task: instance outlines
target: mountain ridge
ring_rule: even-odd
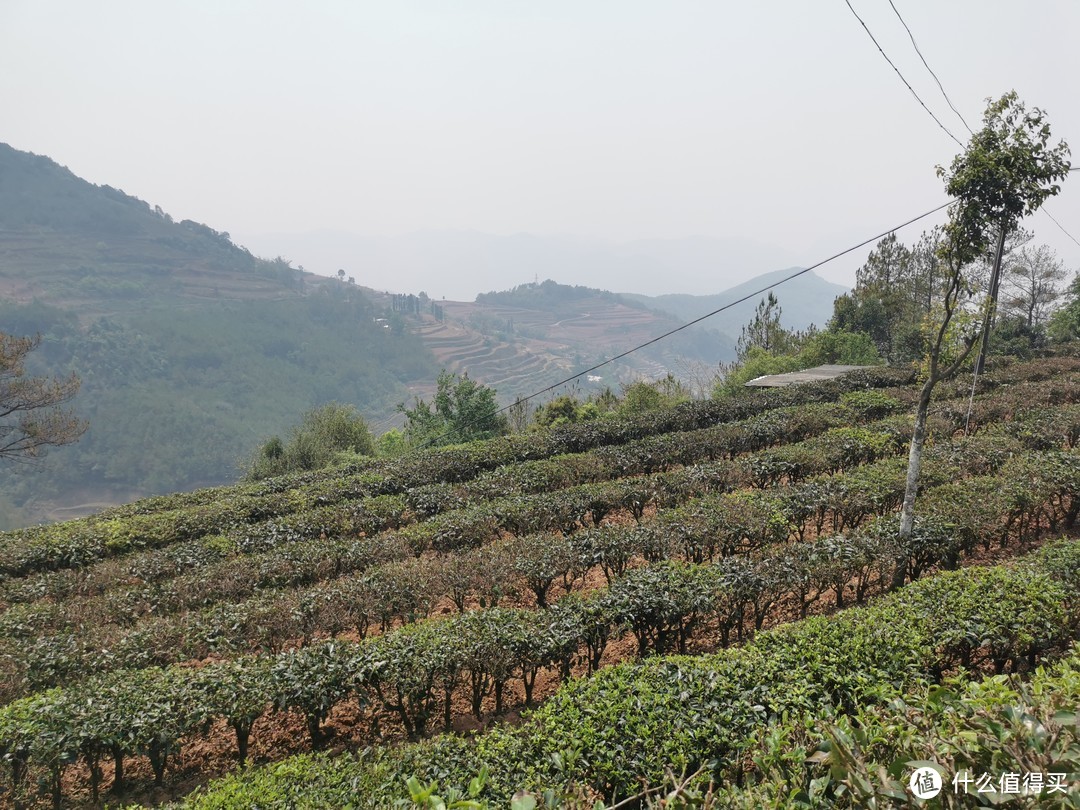
[[[736,339],[743,326],[752,319],[759,300],[769,293],[761,291],[803,269],[795,267],[762,274],[732,287],[711,295],[668,294],[657,296],[647,296],[631,293],[620,293],[627,299],[667,312],[686,321],[694,320],[723,307],[731,305],[728,309],[711,317],[706,323],[711,327]],[[832,305],[836,297],[850,291],[847,287],[825,280],[812,271],[808,271],[772,290],[782,309],[781,322],[787,329],[804,330],[812,324],[823,328],[832,314]],[[748,300],[732,305],[735,301],[748,296]]]
[[[253,452],[260,441],[295,424],[304,410],[334,400],[356,404],[369,418],[386,415],[410,395],[409,382],[436,376],[435,359],[403,325],[386,331],[375,319],[382,313],[356,286],[302,272],[284,260],[263,261],[232,242],[229,234],[190,220],[175,222],[167,213],[111,187],[92,185],[51,159],[0,145],[0,323],[6,332],[43,335],[42,345],[30,358],[30,374],[78,374],[83,386],[72,405],[91,425],[79,444],[59,449],[38,464],[0,468],[0,522],[9,514],[43,517],[52,507],[117,500],[236,480],[239,461]]]
[[[437,300],[473,301],[476,294],[549,279],[565,284],[612,290],[623,289],[629,276],[640,280],[639,294],[659,295],[674,290],[704,290],[702,279],[723,278],[725,288],[781,266],[790,265],[795,257],[778,248],[738,238],[720,239],[698,236],[675,239],[643,239],[621,242],[577,236],[524,233],[501,235],[472,231],[425,230],[394,236],[373,236],[344,231],[327,230],[295,234],[246,234],[243,241],[267,254],[287,256],[318,272],[331,276],[342,268],[359,283],[379,289],[384,285],[370,280],[373,273],[398,280],[399,285],[415,291],[423,290]]]
[[[70,517],[90,506],[236,480],[237,463],[271,435],[283,433],[309,408],[334,400],[356,405],[371,423],[400,420],[395,405],[432,393],[439,368],[468,373],[496,389],[505,404],[681,326],[686,319],[648,301],[598,288],[527,281],[461,303],[421,297],[377,291],[382,284],[360,273],[331,278],[310,273],[281,257],[265,261],[233,242],[229,233],[192,220],[174,221],[167,212],[112,187],[93,185],[51,159],[0,144],[0,323],[8,333],[43,334],[43,343],[31,358],[31,374],[79,374],[84,385],[73,405],[92,425],[79,444],[61,449],[32,469],[0,469],[0,525],[51,515]],[[705,324],[647,348],[576,384],[579,393],[643,378],[713,374],[716,363],[734,357],[734,339]],[[524,300],[536,289],[555,298],[539,308]],[[546,240],[522,234],[515,243],[545,245]]]

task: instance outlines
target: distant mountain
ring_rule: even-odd
[[[681,320],[614,293],[578,285],[572,286],[546,281],[478,295],[475,302],[435,301],[424,296],[397,296],[397,306],[415,314],[409,321],[442,366],[454,372],[467,371],[474,380],[495,387],[506,404],[586,369],[680,327]],[[586,394],[641,379],[655,380],[669,373],[693,383],[711,379],[718,363],[735,358],[735,341],[713,330],[694,327],[647,346],[574,382],[577,392]],[[369,291],[375,301],[393,296]]]
[[[425,231],[394,237],[371,237],[336,230],[301,234],[256,234],[242,237],[247,244],[264,255],[285,256],[315,272],[333,276],[341,268],[360,283],[380,290],[392,283],[391,291],[424,291],[433,298],[471,302],[477,293],[509,289],[524,283],[550,279],[562,284],[610,290],[631,289],[640,294],[660,295],[675,290],[694,293],[706,293],[740,283],[758,274],[790,263],[796,258],[777,248],[740,239],[713,239],[701,237],[638,240],[623,243],[577,237],[521,233],[507,236],[458,231]]]
[[[49,159],[0,145],[0,330],[21,334],[43,333],[44,341],[32,357],[34,373],[77,373],[84,385],[72,405],[91,425],[78,445],[57,449],[39,464],[0,466],[0,525],[13,503],[35,514],[71,515],[111,501],[236,480],[238,459],[254,451],[260,440],[297,422],[302,411],[331,400],[352,403],[372,419],[383,418],[410,395],[409,383],[437,375],[434,358],[400,320],[375,323],[384,314],[354,285],[304,273],[282,261],[264,262],[233,243],[227,234],[193,221],[174,222],[166,213],[109,186],[94,186]]]
[[[285,259],[261,260],[233,242],[229,234],[191,220],[175,222],[167,213],[112,187],[91,185],[50,159],[0,145],[0,330],[44,336],[32,359],[32,374],[78,374],[84,384],[73,405],[91,428],[77,445],[56,450],[40,464],[0,467],[0,529],[33,517],[69,517],[136,497],[235,480],[238,461],[270,435],[284,432],[308,408],[333,400],[355,404],[372,422],[390,423],[396,403],[429,393],[440,368],[464,372],[497,389],[504,404],[656,337],[716,305],[717,296],[630,296],[603,291],[632,284],[648,293],[745,280],[769,252],[748,244],[696,239],[617,244],[573,238],[427,232],[395,240],[318,239],[327,255],[352,257],[320,268],[331,274],[342,268],[346,281],[305,272]],[[576,385],[581,392],[671,373],[707,382],[717,362],[734,357],[734,341],[756,302],[721,319],[677,334],[605,367]],[[825,321],[837,288],[813,276],[779,290],[786,325]],[[412,286],[408,272],[421,269],[430,283]],[[281,249],[295,261],[315,264],[306,252]],[[417,295],[392,295],[381,288],[391,278],[396,292]]]
[[[823,328],[833,314],[833,301],[840,295],[848,292],[848,288],[829,282],[810,271],[772,290],[782,309],[781,323],[788,329],[804,329],[813,324]],[[623,293],[625,299],[669,313],[684,321],[693,320],[789,276],[800,268],[789,268],[760,275],[714,295],[693,296],[676,294],[652,296]],[[737,339],[743,326],[751,320],[759,302],[768,293],[760,293],[704,321],[703,325]]]

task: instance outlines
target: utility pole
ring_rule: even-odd
[[[995,314],[998,295],[1006,232],[1003,225],[1000,229],[996,253],[989,288],[990,299],[983,326],[980,351],[975,368],[975,375],[983,374],[984,369],[990,332]]]

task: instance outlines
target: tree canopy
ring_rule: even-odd
[[[413,408],[406,408],[403,403],[398,409],[406,416],[405,434],[408,444],[414,447],[455,444],[502,435],[508,430],[507,418],[499,412],[495,390],[478,383],[465,373],[460,376],[443,370],[438,377],[436,393],[432,403],[417,397]]]
[[[937,168],[938,175],[946,181],[946,190],[955,200],[937,253],[944,266],[943,289],[931,332],[912,438],[899,534],[903,544],[911,538],[928,410],[934,386],[956,372],[974,347],[980,335],[971,331],[961,337],[949,326],[961,308],[961,297],[972,293],[969,271],[986,253],[995,233],[1003,243],[1005,235],[1017,226],[1021,217],[1038,209],[1046,199],[1061,190],[1057,182],[1067,177],[1069,148],[1063,141],[1050,148],[1050,129],[1043,112],[1036,107],[1029,113],[1014,91],[987,105],[983,128],[973,135],[964,151],[954,159],[949,169]],[[902,583],[902,570],[898,566],[893,584]]]
[[[1069,172],[1069,146],[1063,141],[1050,147],[1050,129],[1043,110],[1034,107],[1029,112],[1014,90],[989,103],[984,116],[984,126],[973,135],[964,151],[954,159],[948,170],[937,166],[938,175],[946,180],[946,192],[957,200],[946,228],[947,237],[942,254],[960,267],[975,262],[985,253],[997,230],[1012,231],[1023,216],[1033,213],[1049,198],[1060,191],[1059,183]]]
[[[781,320],[782,309],[774,293],[770,291],[767,298],[762,298],[756,309],[753,319],[743,327],[737,345],[737,361],[745,361],[752,349],[759,348],[772,353],[782,353],[790,347],[795,337],[792,333],[782,327]]]
[[[0,333],[0,457],[29,459],[43,455],[49,447],[69,444],[78,440],[85,431],[88,425],[71,411],[60,406],[74,397],[80,386],[79,378],[73,374],[65,378],[27,376],[25,363],[27,356],[40,345],[41,336],[21,337]]]
[[[276,435],[267,440],[247,466],[247,479],[258,480],[288,472],[317,469],[331,465],[341,453],[373,455],[375,451],[374,440],[366,422],[353,406],[332,402],[306,412],[300,425],[294,427],[287,443]]]
[[[940,229],[936,228],[924,234],[912,248],[898,241],[896,234],[890,234],[878,242],[865,263],[857,272],[855,289],[837,298],[834,304],[834,314],[829,326],[831,331],[861,333],[870,337],[881,357],[892,363],[904,363],[920,358],[924,353],[922,326],[931,311],[936,287],[940,287],[942,277],[937,252],[942,236]]]
[[[1080,274],[1073,278],[1064,295],[1065,304],[1052,315],[1049,324],[1049,336],[1055,340],[1064,341],[1080,338]]]

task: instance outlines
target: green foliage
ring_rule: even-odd
[[[557,314],[563,312],[567,306],[583,299],[590,300],[597,298],[618,303],[636,309],[645,309],[643,305],[613,293],[580,286],[563,285],[549,279],[539,284],[531,283],[519,285],[508,291],[482,293],[476,296],[476,303],[505,307],[507,306],[541,310]]]
[[[601,414],[601,408],[593,401],[581,402],[575,397],[570,395],[562,395],[543,405],[538,406],[533,416],[533,421],[537,426],[546,427],[573,424],[598,418]]]
[[[615,622],[627,624],[638,641],[639,656],[651,651],[660,655],[669,652],[685,652],[688,639],[694,628],[713,608],[712,578],[708,569],[672,562],[663,562],[630,571],[611,586],[607,600],[607,608]]]
[[[691,397],[687,389],[670,374],[663,378],[653,382],[639,381],[623,386],[620,402],[615,412],[622,415],[628,415],[655,410],[671,408],[680,403],[689,401]]]
[[[787,355],[775,355],[760,347],[755,346],[749,349],[742,360],[726,370],[723,377],[714,387],[713,396],[721,398],[731,396],[743,390],[746,383],[758,377],[795,371],[803,367],[797,356]]]
[[[1064,141],[1049,147],[1050,129],[1043,111],[1037,108],[1028,111],[1016,92],[1012,91],[989,103],[984,114],[984,126],[974,134],[964,152],[955,158],[948,170],[938,167],[938,174],[946,180],[946,192],[959,201],[946,228],[945,256],[960,267],[974,262],[986,252],[991,237],[1000,229],[1008,232],[1014,229],[1022,217],[1036,211],[1045,200],[1060,192],[1058,182],[1067,177],[1069,148]]]
[[[713,397],[729,397],[744,389],[746,383],[759,377],[790,372],[824,364],[861,365],[879,365],[882,361],[870,336],[857,332],[848,331],[847,325],[833,327],[825,331],[812,330],[807,334],[794,334],[783,331],[779,326],[778,315],[771,316],[766,306],[765,311],[760,311],[744,335],[745,345],[740,350],[738,360],[729,366],[722,366],[723,375],[714,386]],[[764,319],[771,317],[775,322],[772,328],[766,328]],[[772,337],[752,336],[760,334],[772,334]],[[774,348],[765,346],[766,339]]]
[[[1051,316],[1048,329],[1049,335],[1054,341],[1063,342],[1080,338],[1080,275],[1073,277],[1065,293],[1066,303]]]
[[[923,333],[923,322],[932,311],[935,297],[940,295],[944,274],[937,252],[942,236],[938,228],[922,235],[918,243],[910,248],[899,242],[894,234],[888,235],[877,244],[857,273],[856,287],[849,293],[837,298],[828,332],[853,334],[868,337],[882,358],[892,363],[904,363],[921,358],[925,350],[926,339]]]
[[[164,492],[235,479],[237,459],[251,458],[252,442],[258,436],[284,435],[291,421],[317,404],[334,400],[351,403],[365,413],[389,413],[403,390],[402,381],[432,374],[431,360],[413,335],[392,335],[373,324],[371,307],[355,290],[351,301],[320,294],[294,300],[210,302],[195,308],[168,305],[103,317],[82,328],[59,333],[34,373],[64,374],[77,369],[83,382],[79,397],[79,410],[92,424],[80,443],[66,450],[64,464],[51,465],[30,477],[5,470],[0,479],[9,497],[19,505],[43,493],[95,487]],[[20,307],[0,304],[0,322]]]
[[[283,444],[276,435],[266,442],[249,464],[245,480],[256,481],[286,473],[319,469],[333,463],[342,452],[369,456],[374,454],[374,442],[367,424],[353,406],[330,403],[306,412],[300,425],[294,427],[288,442]]]
[[[843,332],[869,339],[883,358],[896,364],[921,360],[928,350],[930,316],[935,315],[935,298],[942,294],[946,268],[938,252],[944,245],[941,228],[923,234],[919,242],[910,248],[900,243],[892,233],[878,243],[859,272],[855,289],[835,300],[834,314],[826,334]],[[1059,294],[1056,285],[1065,272],[1045,246],[1036,250],[1021,249],[1017,255],[1006,259],[999,312],[992,335],[991,356],[1010,355],[1027,358],[1042,345],[1047,312]]]
[[[537,605],[542,608],[547,606],[548,594],[554,582],[560,578],[567,579],[578,563],[578,558],[570,541],[561,535],[527,535],[516,539],[505,551],[513,561],[513,570],[523,579],[536,598]]]
[[[932,638],[949,619],[951,605],[961,599],[983,620],[983,576],[964,573],[942,584],[948,595],[931,620],[919,603],[921,584],[913,587],[914,604],[899,596],[870,611],[850,611],[834,619],[817,619],[760,636],[750,647],[700,659],[671,658],[606,669],[587,680],[574,682],[556,694],[521,731],[488,735],[479,742],[479,761],[503,763],[504,774],[492,769],[492,779],[503,785],[557,785],[580,780],[612,798],[634,794],[644,778],[647,784],[660,784],[666,766],[688,773],[709,762],[707,775],[725,782],[736,779],[743,753],[752,747],[759,727],[769,719],[789,723],[805,713],[820,716],[824,705],[847,710],[880,693],[889,683],[915,685],[922,667],[936,660]],[[1040,644],[1049,646],[1061,635],[1051,603]],[[1027,605],[1038,592],[1021,589],[1017,599]]]
[[[363,677],[366,661],[358,649],[344,642],[329,641],[285,653],[277,658],[270,669],[269,680],[273,704],[282,709],[295,708],[304,715],[313,748],[319,748],[323,739],[322,723],[335,704],[354,692],[356,683]]]
[[[1044,328],[1029,326],[1021,317],[1009,316],[997,318],[990,336],[988,355],[996,358],[1007,356],[1030,360],[1036,353],[1045,348],[1047,342]]]
[[[239,735],[267,703],[296,707],[305,713],[314,745],[321,741],[321,722],[329,708],[357,690],[371,689],[386,709],[398,713],[412,737],[424,732],[442,699],[442,688],[466,677],[473,687],[474,712],[492,694],[498,712],[506,682],[515,676],[533,684],[538,669],[568,659],[575,639],[588,643],[590,660],[595,662],[613,625],[626,624],[638,637],[642,651],[682,646],[695,623],[714,615],[727,628],[749,601],[757,615],[784,593],[794,594],[806,605],[808,588],[841,587],[868,562],[855,545],[821,541],[792,551],[783,547],[766,553],[753,566],[759,584],[729,565],[714,567],[668,563],[638,569],[617,580],[606,595],[585,601],[575,600],[549,614],[500,610],[474,611],[452,621],[416,624],[380,637],[368,647],[336,643],[319,644],[276,656],[270,668],[273,686],[260,680],[263,667],[221,665],[199,674],[199,682],[212,691],[200,699],[202,710],[226,716]],[[815,664],[814,677],[836,705],[848,706],[845,689],[868,689],[879,675],[880,656],[912,655],[921,638],[934,639],[932,658],[920,666],[932,671],[968,661],[973,650],[985,648],[998,668],[1022,668],[1069,633],[1079,615],[1068,584],[1074,553],[1057,545],[1055,554],[1038,556],[1027,570],[995,569],[940,576],[891,598],[884,614],[867,619],[862,627],[890,627],[897,636],[860,638],[856,625],[826,621],[807,624],[801,632],[808,637],[800,648],[774,647],[769,634],[759,637],[755,647],[768,650],[777,671],[786,673]],[[407,566],[389,566],[371,592],[395,599],[410,589],[432,601],[432,585],[408,581],[424,575],[415,559]],[[154,681],[170,711],[194,711],[168,701],[184,700],[191,687],[177,668],[177,680]],[[855,651],[873,666],[848,684]],[[1041,510],[1058,495],[1040,484],[1042,503],[1032,501],[1029,508]],[[808,649],[837,651],[826,660],[810,658]],[[819,699],[809,695],[798,706],[813,708]],[[1067,484],[1068,470],[1050,476]],[[1037,459],[1031,469],[1053,467]],[[768,672],[760,677],[771,683],[777,676]],[[263,702],[258,699],[258,689],[269,690]],[[34,761],[51,762],[43,752]],[[777,659],[777,649],[790,649]]]
[[[248,742],[254,722],[268,711],[271,694],[281,693],[282,671],[272,674],[266,659],[254,658],[240,658],[217,667],[203,668],[195,675],[195,688],[205,695],[205,709],[210,715],[223,717],[233,729],[236,735],[238,763],[243,766],[247,760]],[[278,687],[272,691],[272,677],[277,678]],[[293,700],[292,696],[284,695],[286,703]]]
[[[403,432],[395,428],[388,431],[379,436],[376,442],[376,451],[378,456],[386,458],[394,457],[402,455],[407,451],[408,445],[405,436]]]
[[[502,435],[509,429],[506,417],[500,413],[495,397],[496,391],[471,380],[467,373],[460,376],[444,371],[438,376],[437,391],[432,403],[417,398],[412,409],[399,404],[399,409],[406,417],[405,434],[409,446],[421,448],[455,444]]]
[[[254,486],[201,491],[140,501],[92,518],[13,532],[0,547],[0,570],[10,574],[80,567],[93,561],[143,548],[159,548],[209,535],[229,534],[213,541],[214,547],[248,554],[266,551],[302,539],[334,538],[348,531],[373,531],[403,525],[402,509],[392,501],[381,503],[373,496],[407,491],[433,481],[449,482],[477,478],[474,497],[492,498],[608,479],[632,470],[649,472],[759,449],[775,442],[796,440],[852,418],[844,408],[825,422],[814,408],[773,411],[790,403],[837,396],[842,391],[901,379],[896,373],[884,370],[873,375],[857,374],[845,380],[781,391],[745,392],[734,400],[687,403],[673,410],[653,411],[622,419],[605,420],[476,445],[422,453],[350,469],[294,474]],[[489,510],[457,515],[404,535],[420,552],[436,541],[445,548],[477,542],[506,518],[526,518],[526,531],[575,526],[580,519],[616,508],[630,508],[637,518],[651,501],[650,483],[630,481],[612,486],[599,501],[587,491],[575,495],[577,515],[554,498],[543,505],[546,524],[532,506],[534,516],[508,508],[501,517]],[[731,469],[677,472],[672,488],[688,493],[731,484]],[[480,475],[516,459],[558,454],[608,444],[613,446],[574,463],[564,458],[525,463],[490,475]],[[415,498],[411,506],[421,514],[455,505],[461,496],[448,490],[423,503]],[[760,414],[746,423],[660,437],[658,433],[690,429],[728,419],[743,419],[752,414]],[[374,497],[361,508],[347,506],[350,500]]]
[[[866,382],[897,379],[884,371],[797,390],[766,392],[501,439],[335,470],[296,474],[242,487],[148,500],[84,521],[21,533],[0,546],[7,578],[0,596],[10,606],[0,618],[2,667],[13,685],[71,683],[37,708],[32,728],[18,707],[0,716],[0,745],[17,751],[30,734],[39,740],[25,762],[35,777],[79,755],[93,768],[117,733],[101,713],[128,723],[127,709],[144,702],[114,686],[130,680],[123,672],[76,684],[85,672],[211,658],[202,668],[174,667],[136,685],[159,692],[150,715],[172,735],[169,711],[196,718],[180,735],[189,739],[206,720],[224,719],[236,733],[238,755],[255,719],[275,705],[303,713],[314,745],[324,742],[326,712],[355,696],[362,711],[396,715],[410,737],[450,723],[453,703],[465,696],[481,719],[505,707],[511,684],[523,683],[527,702],[542,670],[565,679],[576,663],[597,671],[610,639],[633,632],[642,654],[683,649],[695,627],[715,628],[723,645],[794,609],[804,614],[887,588],[887,561],[903,553],[912,579],[1005,534],[1026,543],[1046,525],[1071,525],[1080,493],[1080,462],[1057,448],[1075,443],[1080,423],[1076,406],[1031,409],[1032,402],[1076,399],[1074,369],[1059,359],[1034,367],[997,369],[975,401],[975,418],[992,422],[1025,407],[1025,418],[1001,430],[977,422],[975,437],[948,440],[967,410],[948,402],[926,468],[923,516],[909,544],[898,546],[890,517],[903,483],[902,468],[887,457],[901,449],[911,425],[894,415],[911,392],[866,390]],[[819,703],[852,711],[884,680],[984,662],[1004,671],[1025,672],[1077,626],[1075,556],[1068,544],[1055,544],[1028,567],[932,579],[889,599],[889,609],[861,625],[818,619],[800,626],[804,641],[794,647],[761,633],[750,649],[769,650],[768,661],[748,664],[745,676],[781,685],[782,703],[755,700],[767,712],[812,712]],[[536,751],[533,726],[522,735],[492,736],[483,762],[454,740],[393,753],[385,749],[332,790],[369,790],[373,807],[393,803],[410,774],[446,801],[488,765],[491,777],[478,801],[506,800],[518,789],[618,792],[610,774],[643,775],[652,761],[632,743],[628,755],[565,747]],[[630,704],[615,704],[622,681],[607,681],[595,708],[619,705],[616,733],[632,738],[656,691],[660,704],[704,713],[706,729],[722,728],[733,757],[701,772],[737,778],[760,731],[757,724],[725,726],[724,707],[695,692],[698,674],[676,675],[687,696],[658,681],[645,686],[629,668]],[[601,565],[611,586],[534,612],[492,606],[528,589],[547,603],[594,564]],[[703,764],[685,722],[662,715],[643,721],[664,751],[695,773]],[[313,640],[348,630],[362,636],[376,623],[386,632],[357,644]],[[83,570],[30,571],[32,560],[55,566],[101,559]],[[424,620],[444,596],[465,614]],[[633,508],[640,525],[605,520],[618,507]],[[592,729],[591,708],[562,735]],[[592,452],[546,454],[609,442]],[[162,768],[176,747],[154,752]],[[489,543],[508,529],[521,539]],[[131,741],[122,756],[148,750]],[[602,759],[610,771],[588,770]],[[656,517],[636,505],[658,506]]]
[[[737,346],[737,362],[744,362],[752,349],[759,349],[770,354],[786,354],[797,337],[781,326],[781,319],[782,310],[774,293],[770,291],[767,298],[761,300],[750,323],[743,327]]]
[[[664,377],[653,381],[640,380],[622,385],[620,395],[615,395],[609,388],[583,402],[570,395],[563,395],[542,406],[538,407],[534,416],[534,423],[540,427],[556,427],[590,421],[603,417],[627,417],[646,412],[669,409],[692,399],[688,388],[670,373]]]
[[[810,774],[796,773],[790,764],[771,764],[762,775],[764,792],[794,791],[808,782],[822,803],[831,806],[872,806],[887,808],[911,806],[906,782],[917,765],[930,764],[940,772],[945,788],[938,799],[941,807],[1072,807],[1068,791],[1049,793],[1047,788],[1025,796],[1018,793],[1026,774],[1076,773],[1080,758],[1075,709],[1080,693],[1080,649],[1074,648],[1071,654],[1053,667],[1039,668],[1028,682],[996,675],[971,682],[952,677],[941,685],[922,686],[884,705],[870,707],[830,723],[823,733],[813,728],[806,740]],[[998,792],[1002,774],[1018,774],[1017,790],[1012,794]],[[980,792],[975,778],[989,773],[993,789]],[[955,777],[962,790],[953,790]]]
[[[915,764],[931,757],[949,787],[956,773],[1076,773],[1078,744],[1074,709],[1080,697],[1080,650],[1075,649],[1053,667],[1039,667],[1028,682],[996,675],[979,679],[951,678],[940,685],[915,682],[899,687],[881,684],[875,701],[848,714],[774,716],[761,736],[743,748],[749,774],[708,784],[711,764],[681,760],[676,740],[691,733],[689,723],[673,734],[667,724],[694,710],[706,694],[714,699],[697,721],[712,722],[720,705],[728,708],[727,720],[710,744],[732,744],[741,720],[757,726],[752,704],[762,693],[739,694],[745,677],[738,663],[757,673],[760,659],[732,654],[709,662],[721,676],[711,680],[691,658],[609,673],[605,686],[631,689],[657,710],[659,722],[644,740],[658,749],[653,761],[673,753],[672,764],[685,764],[684,779],[659,778],[647,795],[637,783],[627,792],[648,807],[716,809],[722,807],[910,807],[906,783]],[[517,733],[496,731],[479,741],[480,752],[460,738],[449,736],[412,746],[326,759],[305,755],[220,780],[188,803],[203,810],[231,807],[387,806],[398,800],[405,806],[431,806],[433,800],[474,802],[478,808],[611,807],[608,802],[584,799],[583,780],[606,792],[598,773],[614,773],[613,762],[624,762],[633,773],[630,757],[641,756],[641,742],[628,735],[610,740],[613,758],[589,762],[592,750],[604,750],[586,711],[583,743],[567,737],[547,761],[526,761],[526,756],[540,746]],[[1069,806],[1069,794],[1043,794],[1002,804],[1005,796],[952,794],[948,789],[941,794],[944,807],[967,807],[981,799],[988,806]],[[517,790],[515,779],[523,784],[543,781],[547,789]],[[616,718],[624,731],[641,723],[636,718]],[[669,703],[659,703],[676,688],[683,690]],[[581,778],[587,768],[597,776]],[[607,710],[606,699],[595,708]]]
[[[811,366],[827,364],[856,365],[877,365],[883,362],[878,350],[868,335],[844,331],[829,330],[816,332],[803,343],[799,353],[800,365]]]
[[[479,775],[470,780],[467,791],[463,794],[452,788],[445,798],[435,793],[438,787],[436,782],[424,787],[415,776],[410,776],[406,783],[412,806],[434,810],[455,810],[455,808],[473,810],[482,810],[487,805],[477,800],[484,788],[487,778],[487,770],[482,768]],[[535,800],[530,806],[517,801],[512,803],[514,810],[533,809],[535,805]]]
[[[840,403],[851,410],[859,420],[880,419],[900,411],[903,407],[902,403],[894,397],[877,390],[867,390],[863,391],[854,391],[844,394],[840,398]]]
[[[41,344],[41,334],[26,337],[0,331],[0,460],[15,459],[34,459],[44,455],[50,446],[61,446],[77,441],[87,428],[86,422],[76,417],[72,411],[61,406],[74,397],[80,387],[80,381],[74,373],[63,379],[57,377],[49,378],[27,375],[27,356]]]
[[[435,375],[433,360],[416,335],[388,333],[373,321],[378,314],[360,290],[335,283],[320,284],[283,259],[263,262],[232,242],[229,235],[192,221],[174,222],[166,213],[111,187],[90,185],[49,159],[0,145],[0,219],[5,223],[5,239],[14,249],[2,273],[34,280],[36,300],[26,304],[0,301],[0,325],[26,335],[41,333],[44,340],[29,370],[36,376],[67,378],[73,371],[82,381],[78,408],[92,427],[60,463],[43,465],[30,476],[9,468],[0,472],[0,491],[24,513],[39,519],[60,501],[71,504],[186,488],[234,480],[236,460],[250,455],[256,437],[282,434],[299,413],[330,400],[355,403],[366,415],[387,416],[405,392],[403,381]]]

